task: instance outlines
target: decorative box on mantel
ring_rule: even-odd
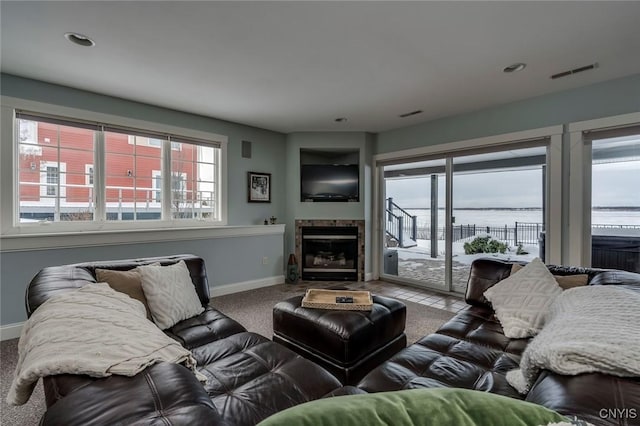
[[[364,281],[364,251],[365,235],[364,220],[296,219],[295,224],[295,252],[299,265],[300,275],[303,280],[316,280],[337,281],[341,280],[358,281]]]

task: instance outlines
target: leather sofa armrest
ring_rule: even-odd
[[[510,275],[513,262],[508,262],[496,259],[482,258],[473,261],[470,270],[465,297],[465,301],[470,305],[487,308],[491,309],[491,305],[484,296],[484,292],[500,281],[506,278]]]

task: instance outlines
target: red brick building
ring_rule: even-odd
[[[41,122],[20,120],[19,186],[21,219],[45,219],[51,216],[52,207],[56,207],[61,215],[88,215],[84,219],[91,219],[94,205],[94,130]],[[107,219],[134,219],[134,212],[137,219],[156,219],[160,217],[161,199],[162,140],[113,132],[105,132],[105,166]],[[198,170],[198,146],[173,142],[172,147],[172,202],[176,207],[197,202],[198,192],[196,185]],[[78,217],[67,217],[67,220],[78,220]]]

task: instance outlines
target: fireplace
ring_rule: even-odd
[[[302,279],[309,280],[349,280],[354,281],[358,279],[358,229],[354,227],[302,227]]]
[[[299,268],[302,280],[325,280],[364,281],[364,221],[358,220],[331,220],[317,219],[311,220],[303,219],[295,221],[295,253],[299,263]]]

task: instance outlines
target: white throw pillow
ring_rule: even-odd
[[[507,337],[512,338],[524,338],[536,335],[542,328],[551,303],[562,293],[562,289],[544,264],[539,258],[535,258],[517,273],[501,281],[486,291],[484,295],[491,303]]]
[[[198,297],[187,267],[183,260],[175,264],[166,266],[152,265],[139,266],[142,287],[154,321],[159,328],[163,330],[172,326],[181,321],[202,313],[204,309]]]

